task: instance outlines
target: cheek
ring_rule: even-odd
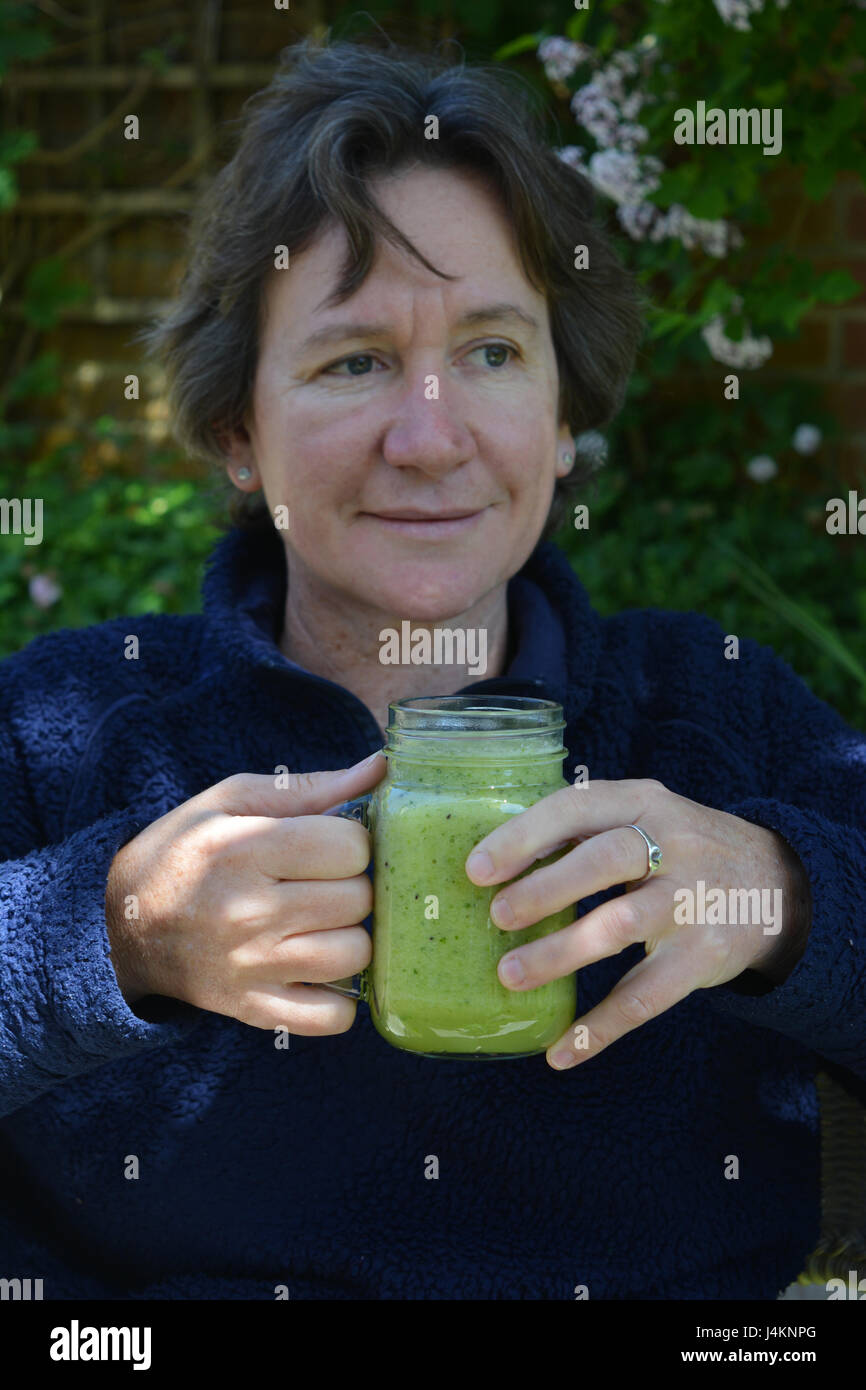
[[[363,465],[365,437],[350,416],[329,416],[326,410],[301,408],[287,399],[269,413],[265,442],[267,465],[274,485],[291,493],[298,511],[313,512],[319,505],[322,498],[338,499],[341,492],[350,489],[356,482]]]
[[[526,410],[518,413],[503,415],[492,430],[479,441],[481,456],[491,461],[491,465],[501,485],[513,496],[519,496],[525,501],[530,494],[541,494],[555,476],[557,436],[556,428],[549,414],[539,411]]]
[[[548,453],[556,438],[558,427],[557,392],[544,372],[515,378],[507,385],[503,384],[489,402],[485,402],[484,420],[485,434],[510,452],[521,449],[525,457],[541,458]]]

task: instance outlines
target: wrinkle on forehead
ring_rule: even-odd
[[[389,219],[439,270],[458,278],[441,280],[402,248],[379,236],[370,268],[360,286],[331,310],[326,307],[342,274],[349,245],[343,224],[330,218],[306,249],[295,256],[287,275],[298,272],[294,279],[274,281],[286,271],[270,271],[262,298],[259,335],[260,344],[276,302],[280,302],[288,337],[307,338],[316,328],[339,322],[378,323],[397,316],[403,336],[417,337],[456,319],[470,309],[509,300],[549,327],[548,308],[544,294],[527,278],[520,256],[520,249],[497,192],[483,176],[461,170],[414,168],[374,180],[370,190]]]

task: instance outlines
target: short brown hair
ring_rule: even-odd
[[[369,181],[415,163],[472,170],[485,175],[498,194],[514,232],[526,277],[546,296],[560,379],[560,414],[575,435],[605,425],[620,409],[642,330],[642,299],[632,274],[623,267],[595,215],[595,191],[583,175],[560,159],[547,142],[531,89],[522,77],[500,66],[471,65],[441,48],[424,53],[383,41],[342,40],[322,46],[308,39],[282,50],[272,82],[243,103],[238,147],[196,205],[188,232],[189,261],[170,311],[136,335],[165,366],[173,434],[190,455],[225,467],[217,431],[237,429],[246,414],[255,378],[264,282],[273,268],[274,246],[286,244],[290,257],[304,249],[327,223],[342,222],[349,248],[333,301],[342,302],[360,285],[372,265],[377,237],[383,236],[441,275],[387,218],[370,196]],[[558,480],[543,535],[556,531],[593,470],[579,457],[570,475]],[[231,494],[230,519],[241,526],[273,524],[263,493],[242,494],[225,482]],[[574,269],[575,245],[588,247],[588,269]],[[438,117],[438,139],[425,139],[425,117]]]

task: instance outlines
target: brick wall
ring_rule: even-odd
[[[836,461],[841,473],[854,484],[858,474],[866,472],[866,189],[856,176],[841,175],[825,201],[813,204],[781,182],[773,200],[773,218],[765,234],[767,240],[782,241],[821,270],[846,269],[861,283],[861,293],[843,305],[818,307],[803,317],[795,340],[776,342],[773,355],[760,374],[768,384],[790,376],[819,384],[826,402],[837,418],[844,436]]]

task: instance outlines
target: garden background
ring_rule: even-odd
[[[503,62],[522,71],[548,106],[551,143],[587,170],[598,191],[598,209],[651,300],[646,335],[623,413],[603,435],[578,441],[599,463],[588,496],[590,527],[558,534],[599,612],[646,606],[703,611],[732,633],[768,643],[852,723],[866,728],[866,534],[829,534],[828,500],[866,492],[866,0],[823,0],[820,6],[774,0],[592,0],[584,11],[562,0],[419,0],[354,7],[299,0],[193,0],[180,7],[147,0],[45,0],[0,4],[0,498],[43,498],[45,538],[38,548],[8,534],[0,547],[0,658],[45,632],[145,611],[196,612],[202,566],[224,517],[228,486],[172,445],[159,372],[146,361],[133,335],[171,297],[183,268],[185,220],[199,192],[233,148],[228,128],[247,96],[268,83],[280,49],[300,36],[367,32],[378,24],[394,39],[457,39],[469,58]],[[755,146],[676,145],[674,111],[706,106],[782,108],[784,145],[777,156]],[[128,114],[140,118],[139,140],[123,137]],[[725,399],[725,377],[739,377],[739,399]],[[124,387],[130,372],[141,377],[137,400]]]

